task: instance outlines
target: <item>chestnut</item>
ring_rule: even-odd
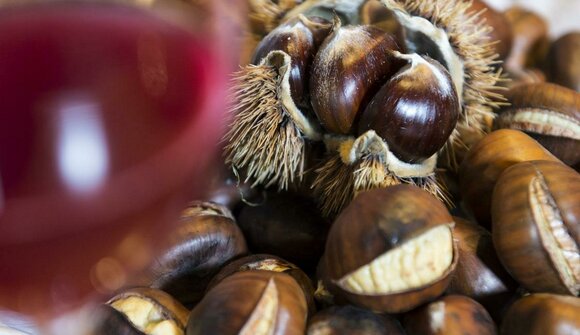
[[[505,60],[511,51],[512,43],[512,30],[510,24],[503,14],[495,10],[491,7],[481,0],[472,0],[472,4],[468,11],[470,13],[478,13],[485,20],[485,24],[491,28],[488,33],[488,40],[493,46],[494,52],[498,54],[500,60]]]
[[[148,288],[134,288],[122,292],[113,297],[97,311],[98,315],[97,321],[92,334],[97,335],[117,334],[120,335],[156,335],[160,334],[169,335],[183,335],[189,314],[187,309],[165,292],[159,290]]]
[[[496,321],[502,318],[503,307],[507,306],[515,294],[518,285],[506,271],[497,256],[493,245],[491,233],[482,227],[467,220],[457,217],[453,217],[455,223],[453,234],[458,246],[458,262],[452,278],[446,291],[447,294],[456,294],[468,296],[484,306]]]
[[[157,259],[151,269],[153,279],[152,286],[166,291],[187,307],[191,307],[202,298],[208,283],[214,274],[229,260],[247,253],[247,248],[245,240],[230,211],[223,206],[206,202],[192,202],[188,208],[183,211],[178,227],[170,236],[170,245]]]
[[[315,268],[323,252],[327,233],[330,225],[328,221],[323,218],[315,202],[311,199],[295,193],[287,192],[279,193],[269,192],[262,203],[256,206],[244,205],[238,216],[238,223],[246,238],[251,251],[258,253],[268,253],[276,255],[296,264],[308,272]]]
[[[530,161],[513,165],[502,173],[495,186],[492,199],[493,240],[499,258],[507,270],[522,286],[531,291],[575,295],[579,295],[580,288],[580,174],[560,162],[540,161]]]
[[[313,315],[316,310],[314,299],[314,288],[310,279],[302,270],[295,265],[284,260],[276,256],[265,254],[255,254],[236,259],[230,262],[221,269],[213,278],[207,287],[208,291],[227,277],[239,272],[254,270],[270,271],[284,273],[293,277],[303,290],[308,305],[309,315]]]
[[[408,334],[419,335],[461,335],[466,334],[493,335],[497,334],[496,326],[485,308],[475,301],[467,297],[458,295],[449,295],[441,298],[417,309],[405,315],[403,319],[403,324],[404,328]]]
[[[384,139],[395,156],[408,163],[417,163],[425,160],[439,151],[448,140],[457,123],[460,112],[460,107],[456,89],[448,72],[440,63],[428,57],[422,57],[416,54],[404,55],[396,52],[394,56],[409,63],[403,67],[386,82],[372,99],[360,117],[358,129],[358,134],[362,134],[371,129]]]
[[[532,67],[537,67],[544,60],[549,46],[548,31],[548,24],[541,16],[534,12],[518,6],[512,6],[503,13],[511,27],[512,35],[512,48],[508,56],[503,65],[510,70],[520,70]]]
[[[531,294],[520,299],[513,304],[508,311],[501,326],[500,334],[505,335],[567,335],[580,333],[580,298],[574,297],[551,294]]]
[[[491,194],[499,176],[508,167],[519,162],[533,160],[546,160],[559,161],[552,154],[529,136],[518,130],[502,129],[491,132],[469,150],[459,169],[459,178],[460,188],[465,204],[471,211],[479,224],[487,228],[491,227]]]
[[[580,166],[580,93],[574,91],[565,87],[549,83],[536,83],[516,86],[509,90],[505,95],[510,105],[502,108],[494,122],[494,128],[509,128],[523,131],[535,139],[563,162],[571,166]]]
[[[370,335],[403,335],[405,334],[399,322],[391,316],[387,315],[379,315],[365,309],[350,305],[343,306],[333,306],[319,312],[310,319],[306,335],[349,335],[353,334]]]
[[[392,51],[401,51],[392,35],[372,26],[341,26],[340,19],[336,18],[332,32],[321,45],[313,61],[310,79],[311,101],[313,110],[321,124],[328,132],[345,135],[354,133],[356,129],[356,120],[368,102],[384,82],[394,74],[402,64],[391,56]]]
[[[402,27],[395,17],[392,11],[388,10],[379,0],[367,0],[359,7],[359,15],[360,23],[364,25],[371,25],[383,30],[393,35],[396,39],[398,45],[402,48],[404,48]]]
[[[580,32],[571,32],[562,36],[552,43],[549,50],[546,62],[545,61],[550,81],[569,88],[578,92],[580,92]]]
[[[367,308],[377,312],[396,313],[405,312],[433,299],[442,294],[447,286],[458,259],[456,245],[453,240],[452,233],[453,220],[444,205],[431,195],[415,186],[409,185],[397,185],[388,188],[371,190],[358,194],[339,216],[331,227],[322,261],[324,283],[331,291],[357,306]]]
[[[267,271],[252,270],[236,273],[226,278],[207,293],[201,302],[192,310],[187,324],[186,335],[209,334],[238,334],[242,335],[279,334],[296,335],[304,333],[306,326],[307,307],[303,291],[293,278],[286,274]]]

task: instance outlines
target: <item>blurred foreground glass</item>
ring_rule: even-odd
[[[225,102],[227,77],[237,54],[235,33],[242,31],[231,14],[243,18],[242,1],[214,1],[180,3],[177,7],[153,4],[145,6],[93,1],[72,1],[28,2],[24,4],[0,7],[0,306],[46,319],[80,305],[89,299],[108,294],[124,285],[133,274],[147,266],[161,245],[164,237],[188,200],[200,196],[212,167],[211,160],[216,152]]]

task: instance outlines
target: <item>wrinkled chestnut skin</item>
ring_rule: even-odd
[[[361,115],[358,128],[359,135],[371,129],[386,140],[390,150],[400,159],[406,162],[413,163],[421,162],[439,151],[448,140],[457,123],[460,111],[459,102],[455,86],[447,70],[439,62],[427,57],[423,58],[443,76],[446,82],[440,83],[439,78],[427,64],[409,64],[400,69],[386,84],[382,86]]]
[[[208,285],[207,290],[211,290],[216,285],[224,279],[238,272],[257,270],[279,272],[287,274],[294,278],[303,290],[307,301],[309,315],[312,315],[316,310],[314,299],[314,288],[310,279],[302,270],[295,265],[286,261],[279,257],[266,254],[255,254],[236,259],[230,262],[226,265],[216,274]]]
[[[310,320],[306,334],[309,335],[404,335],[405,333],[397,320],[390,316],[376,314],[368,310],[349,305],[344,306],[333,306],[319,312]]]
[[[580,32],[571,32],[562,36],[552,43],[549,50],[546,62],[547,71],[549,76],[549,80],[557,84],[567,87],[580,93]]]
[[[308,74],[310,71],[310,66],[318,48],[331,29],[332,25],[327,20],[316,17],[310,19],[302,16],[298,16],[291,19],[280,25],[265,36],[255,49],[251,63],[257,65],[270,52],[276,50],[284,51],[291,57],[290,84],[291,96],[298,107],[305,107],[309,106],[308,91]]]
[[[238,217],[238,223],[246,238],[251,251],[258,253],[270,253],[288,260],[308,272],[315,268],[324,250],[324,245],[329,227],[328,221],[322,217],[316,204],[310,199],[290,192],[277,194],[272,192],[267,194],[264,202],[257,206],[251,206],[247,205],[242,208]]]
[[[408,334],[419,335],[461,335],[466,334],[493,335],[497,334],[496,326],[491,318],[485,308],[475,301],[467,297],[458,295],[452,295],[443,297],[436,301],[432,302],[405,315],[403,319],[403,325]]]
[[[512,29],[509,23],[503,14],[496,11],[485,3],[484,1],[478,0],[473,0],[472,5],[468,10],[469,13],[485,11],[482,14],[482,18],[484,18],[487,25],[494,29],[488,33],[489,42],[494,43],[494,51],[499,55],[499,59],[502,60],[506,59],[511,50],[512,44]]]
[[[202,298],[208,283],[216,272],[229,260],[247,253],[247,248],[244,236],[227,209],[224,209],[224,215],[203,215],[188,213],[192,207],[185,210],[176,229],[171,235],[170,247],[158,257],[151,270],[153,278],[152,286],[166,291],[187,307],[190,308]],[[204,206],[220,208],[219,206],[210,203],[194,204],[194,207]]]
[[[563,335],[578,334],[580,331],[580,298],[550,294],[531,294],[520,299],[511,306],[507,313],[501,326],[500,334],[505,335]]]
[[[495,320],[500,320],[503,309],[514,296],[518,285],[504,269],[496,254],[493,244],[491,233],[480,226],[458,217],[453,217],[455,224],[453,233],[458,245],[459,260],[446,292],[448,294],[456,294],[468,296],[484,306]]]
[[[517,6],[513,6],[504,12],[504,15],[511,27],[512,33],[512,46],[509,55],[503,65],[510,70],[520,70],[532,67],[538,67],[545,58],[549,46],[548,33],[548,25],[544,19],[539,15],[533,12]]]
[[[415,186],[403,184],[386,188],[370,190],[358,194],[332,225],[327,241],[320,272],[329,290],[352,304],[378,312],[397,313],[408,311],[423,303],[434,299],[444,292],[450,280],[450,275],[458,261],[456,245],[453,246],[453,261],[446,273],[435,282],[396,293],[371,295],[360,295],[341,288],[335,283],[346,275],[371,262],[381,255],[400,246],[430,229],[453,222],[452,218],[443,204],[427,192]]]
[[[304,333],[306,326],[307,306],[302,290],[293,278],[286,274],[267,271],[246,271],[236,273],[226,278],[211,290],[197,306],[192,310],[186,330],[186,335],[211,334],[231,335],[239,334],[242,329],[255,310],[258,303],[262,297],[268,284],[273,283],[277,292],[275,296],[277,300],[277,307],[275,314],[274,335],[300,335]],[[250,331],[244,334],[256,334]],[[258,319],[265,316],[257,315]]]
[[[580,245],[580,174],[561,163],[545,161],[531,161],[517,164],[505,170],[499,179],[493,191],[492,208],[493,228],[492,226],[493,241],[499,258],[506,269],[522,286],[533,292],[543,292],[574,295],[578,294],[565,285],[561,276],[548,254],[539,230],[538,225],[542,226],[547,223],[537,221],[533,210],[550,211],[556,211],[561,217],[565,232],[576,246]],[[531,188],[535,179],[545,183],[547,196],[543,194],[537,195]],[[544,208],[534,208],[534,197]],[[554,204],[544,201],[545,196],[553,199]],[[550,225],[553,226],[556,219],[549,215]]]
[[[372,26],[349,26],[341,27],[337,23],[331,34],[326,38],[315,57],[310,78],[311,101],[313,109],[323,127],[328,131],[335,134],[353,134],[356,129],[355,125],[359,113],[363,111],[366,105],[385,81],[393,75],[403,63],[389,56],[393,50],[401,51],[394,38],[380,29]]]
[[[491,132],[471,148],[460,166],[459,175],[460,188],[465,204],[471,211],[479,224],[489,229],[491,228],[491,197],[494,187],[502,172],[507,168],[519,162],[534,160],[546,160],[559,161],[556,157],[529,136],[520,131],[507,129],[502,129]]]

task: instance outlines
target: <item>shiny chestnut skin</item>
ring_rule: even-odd
[[[390,316],[377,314],[365,309],[350,305],[343,306],[333,306],[319,312],[310,319],[306,335],[403,335],[405,334],[399,322],[394,318]]]
[[[276,335],[298,335],[304,333],[306,326],[307,307],[303,291],[293,278],[286,274],[267,271],[252,270],[236,273],[226,278],[207,293],[203,300],[192,310],[186,330],[186,335],[209,334],[219,334],[226,335],[230,334],[251,335],[271,334]]]
[[[97,309],[97,318],[91,334],[96,335],[106,335],[110,334],[123,335],[146,335],[153,334],[176,335],[183,335],[189,314],[189,310],[187,309],[168,294],[159,290],[148,288],[134,288],[122,292],[111,298],[108,302]]]
[[[311,199],[292,192],[278,193],[269,192],[262,203],[256,206],[247,205],[242,208],[238,216],[238,223],[246,238],[251,251],[258,253],[269,253],[282,257],[304,269],[308,272],[315,268],[323,252],[327,233],[330,225],[328,221],[322,217],[317,205]]]
[[[565,34],[552,43],[549,50],[546,62],[547,71],[550,81],[569,88],[578,92],[580,92],[580,32],[576,31]]]
[[[493,243],[491,233],[482,227],[467,220],[457,217],[453,217],[455,224],[453,233],[457,242],[459,259],[452,278],[446,291],[447,294],[453,294],[464,295],[473,299],[484,306],[495,320],[500,320],[504,309],[515,294],[518,285],[506,271],[497,256]]]
[[[538,161],[531,161],[517,164],[505,170],[499,179],[493,191],[492,208],[493,225],[492,230],[494,244],[501,262],[512,276],[527,289],[533,292],[542,292],[575,295],[580,293],[580,229],[580,174],[560,162]]]
[[[406,162],[413,163],[421,162],[439,151],[448,140],[457,123],[460,112],[459,100],[455,86],[447,70],[438,62],[428,57],[415,55],[400,55],[410,63],[403,67],[389,80],[380,89],[369,103],[360,118],[358,128],[359,135],[368,130],[372,129],[387,142],[389,149],[400,159]]]
[[[479,224],[489,229],[491,225],[491,196],[495,185],[500,175],[506,168],[519,162],[533,160],[545,160],[560,161],[536,141],[521,131],[508,129],[499,129],[488,134],[470,149],[460,167],[459,176],[460,189],[466,206],[470,209]]]
[[[467,297],[458,295],[452,295],[444,297],[412,311],[404,316],[403,321],[403,326],[408,334],[419,335],[461,335],[466,334],[493,335],[497,334],[496,326],[485,308],[475,301]]]
[[[452,218],[443,204],[427,192],[415,186],[407,185],[397,185],[391,187],[366,191],[357,195],[349,205],[338,217],[331,228],[320,268],[324,283],[331,292],[357,306],[367,308],[377,312],[398,313],[410,310],[425,302],[432,300],[443,293],[447,286],[457,261],[457,252],[451,231]]]
[[[567,335],[580,333],[580,298],[574,297],[551,294],[531,294],[520,299],[513,304],[506,314],[500,330],[500,334],[505,335]]]
[[[302,270],[295,265],[277,256],[265,254],[250,255],[233,260],[226,265],[216,274],[208,285],[207,290],[210,290],[224,279],[236,273],[246,271],[256,270],[278,272],[287,274],[294,278],[303,290],[308,305],[309,315],[313,315],[316,310],[314,299],[314,288],[311,280]]]
[[[332,26],[327,20],[318,17],[308,18],[301,16],[297,16],[281,24],[265,36],[257,46],[255,50],[251,62],[256,65],[272,51],[277,50],[284,51],[291,57],[290,84],[291,95],[295,103],[300,107],[305,107],[309,106],[308,92],[308,75],[312,61],[317,50],[320,45],[329,32]]]
[[[505,67],[512,70],[520,70],[532,67],[537,67],[544,59],[546,55],[549,43],[548,36],[548,25],[544,19],[536,13],[518,6],[513,6],[505,11],[504,15],[511,27],[512,33],[512,47],[508,57],[504,63]]]
[[[176,229],[170,236],[170,246],[158,257],[151,270],[153,278],[152,286],[166,291],[187,307],[191,307],[201,299],[205,291],[206,286],[216,272],[229,260],[247,253],[247,248],[245,240],[230,211],[223,206],[206,202],[193,202],[182,214],[179,224]]]
[[[326,38],[315,57],[310,78],[311,101],[313,109],[323,127],[329,132],[337,134],[353,134],[356,130],[355,124],[359,114],[385,81],[393,75],[403,63],[389,56],[393,51],[401,51],[393,36],[376,27],[368,26],[341,26],[339,22],[335,22],[332,33]]]
[[[509,128],[523,131],[535,139],[558,158],[568,165],[580,168],[580,93],[559,85],[548,83],[523,84],[512,88],[504,94],[510,105],[502,107],[494,122],[494,128]]]
[[[471,6],[468,10],[469,13],[474,12],[481,12],[486,24],[492,28],[488,35],[490,43],[494,43],[494,50],[499,56],[499,60],[504,60],[510,53],[512,45],[512,30],[510,24],[502,13],[498,12],[481,0],[473,0]]]

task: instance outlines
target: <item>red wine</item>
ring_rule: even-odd
[[[200,191],[216,141],[219,129],[221,93],[223,67],[212,53],[211,42],[146,10],[127,6],[90,3],[52,3],[0,9],[0,306],[36,314],[58,312],[76,304],[93,291],[107,292],[117,289],[131,273],[147,265],[184,203]]]

